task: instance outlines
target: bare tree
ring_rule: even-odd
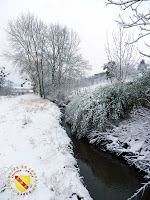
[[[135,45],[133,44],[127,44],[130,43],[132,40],[132,38],[130,34],[126,34],[122,27],[122,26],[119,25],[118,30],[117,32],[113,32],[112,36],[112,40],[113,42],[111,45],[108,40],[107,42],[106,51],[108,63],[109,65],[109,74],[114,75],[111,77],[115,77],[118,81],[122,82],[125,81],[126,78],[131,68],[135,67],[137,61],[135,49]],[[108,65],[106,66],[105,64],[105,68],[107,67],[108,69]],[[112,64],[113,62],[113,66]]]
[[[71,84],[71,82],[80,77],[81,73],[83,75],[86,70],[88,65],[87,61],[83,60],[82,56],[79,52],[79,48],[80,42],[78,35],[72,30],[69,30],[66,26],[62,26],[58,24],[51,24],[47,32],[47,43],[45,55],[49,68],[49,72],[50,78],[48,79],[52,81],[49,83],[53,86],[51,87],[56,90],[59,89],[59,90],[65,87],[70,88]]]
[[[132,14],[130,17],[129,15],[130,19],[129,21],[125,21],[120,17],[120,21],[117,21],[125,28],[138,27],[140,28],[140,32],[136,39],[131,42],[136,42],[143,38],[147,36],[150,36],[150,8],[149,10],[145,12],[142,10],[141,9],[141,5],[145,4],[143,3],[150,1],[148,0],[120,0],[116,1],[112,0],[107,0],[106,3],[106,5],[115,5],[120,6],[122,10],[126,10],[130,9],[132,10]],[[144,53],[140,51],[140,52],[143,56],[150,57],[150,54]],[[146,41],[145,44],[149,49],[150,45]]]
[[[12,51],[12,53],[9,52],[11,51],[5,53],[5,56],[10,59],[13,63],[19,67],[19,70],[21,74],[26,76],[28,80],[32,82],[34,86],[34,90],[38,90],[39,93],[41,97],[45,95],[44,92],[43,80],[44,80],[44,62],[43,58],[44,58],[43,52],[44,54],[45,36],[45,31],[46,27],[43,23],[43,22],[39,20],[29,13],[26,15],[22,15],[20,16],[15,20],[9,22],[7,30],[9,43]]]
[[[82,56],[79,52],[79,47],[80,41],[77,35],[74,31],[70,30],[65,26],[61,26],[57,24],[46,25],[40,20],[29,13],[27,14],[22,14],[15,20],[10,21],[7,28],[8,38],[11,49],[9,52],[5,52],[5,57],[9,58],[19,69],[21,75],[31,82],[34,87],[34,91],[39,93],[41,97],[45,97],[49,90],[50,91],[57,90],[61,88],[65,89],[66,86],[83,72],[84,72],[88,63],[83,60]]]

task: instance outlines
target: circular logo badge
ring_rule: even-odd
[[[35,172],[34,171],[33,169],[32,171],[30,167],[28,170],[27,166],[21,166],[20,168],[18,167],[14,168],[9,174],[8,179],[8,186],[11,188],[12,192],[16,193],[18,195],[24,195],[24,196],[29,194],[34,190],[36,189],[37,185],[37,177]]]

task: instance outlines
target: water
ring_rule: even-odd
[[[141,187],[141,183],[146,182],[137,172],[134,168],[127,165],[124,161],[109,153],[99,150],[95,149],[93,146],[89,145],[88,141],[84,139],[77,140],[75,136],[71,135],[70,128],[64,122],[63,124],[70,138],[72,139],[74,148],[74,153],[77,160],[80,171],[80,175],[84,177],[84,183],[88,190],[91,196],[95,200],[125,200],[134,194],[137,189]],[[138,198],[134,198],[134,200],[150,200],[150,189],[148,188],[144,194],[144,196],[139,195]]]

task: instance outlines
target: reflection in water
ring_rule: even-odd
[[[83,139],[79,140],[74,136],[71,135],[69,127],[65,124],[63,124],[68,134],[71,138],[73,142],[75,156],[78,162],[78,165],[80,169],[80,173],[84,178],[84,182],[91,196],[95,200],[125,200],[131,196],[137,189],[141,187],[141,183],[145,181],[137,173],[134,168],[130,167],[122,161],[113,155],[106,152],[100,151],[102,150],[97,150],[90,145],[87,140]],[[147,189],[143,197],[139,197],[134,199],[141,200],[150,200],[150,191]]]

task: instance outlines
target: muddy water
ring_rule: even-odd
[[[120,159],[109,153],[99,150],[95,149],[93,146],[89,145],[88,141],[84,139],[79,140],[71,134],[70,128],[64,122],[63,124],[66,130],[73,143],[74,149],[74,153],[77,160],[80,171],[80,175],[83,176],[84,183],[86,186],[91,196],[95,200],[126,200],[133,195],[136,190],[141,187],[141,183],[145,182],[133,167],[128,166],[124,161]],[[147,189],[142,198],[139,194],[138,198],[134,198],[133,200],[150,200],[150,189]]]

